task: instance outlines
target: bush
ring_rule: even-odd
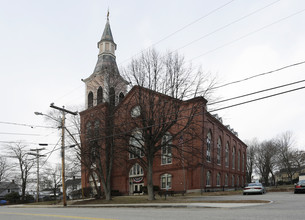
[[[154,193],[155,192],[161,191],[160,190],[159,186],[155,186],[157,185],[153,186]],[[148,193],[147,186],[144,186],[143,185],[142,190],[144,193],[145,194],[147,194]]]
[[[20,198],[20,196],[18,192],[12,192],[10,193],[5,196],[5,200],[9,201],[11,203],[15,203],[19,202]]]

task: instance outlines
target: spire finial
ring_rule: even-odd
[[[109,8],[108,6],[107,17],[107,21],[109,21]]]

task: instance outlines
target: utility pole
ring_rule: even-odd
[[[39,202],[39,158],[42,157],[47,156],[45,155],[40,155],[39,152],[43,150],[45,150],[45,148],[38,148],[34,149],[30,149],[30,151],[36,151],[36,153],[27,153],[30,155],[36,156],[37,160],[37,187],[36,198],[36,202]],[[38,144],[41,146],[46,146],[49,144]]]
[[[77,115],[77,112],[73,112],[65,109],[64,106],[61,108],[54,105],[54,103],[52,103],[51,102],[50,107],[58,110],[62,112],[62,119],[61,123],[62,133],[62,144],[61,148],[62,166],[62,180],[63,198],[63,206],[67,206],[66,197],[65,179],[65,114],[68,113],[73,115]]]

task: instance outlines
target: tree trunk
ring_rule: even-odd
[[[148,196],[148,200],[152,201],[153,200],[155,199],[154,195],[153,182],[153,158],[148,158],[148,162],[147,177],[147,184]]]

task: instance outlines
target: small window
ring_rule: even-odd
[[[240,171],[240,160],[241,154],[239,150],[238,152],[238,156],[237,165],[238,171]]]
[[[207,171],[206,178],[206,186],[211,186],[211,172],[209,171]]]
[[[121,102],[124,98],[124,94],[121,92],[119,95],[119,102]]]
[[[212,136],[210,130],[209,133],[207,135],[207,141],[206,139],[207,143],[207,147],[206,156],[206,160],[209,162],[211,162],[211,140]]]
[[[132,134],[129,141],[129,146],[130,144],[129,151],[129,158],[132,159],[142,157],[144,156],[143,147],[144,142],[143,139],[142,132],[138,130],[135,130]]]
[[[242,172],[244,172],[245,158],[245,153],[243,153],[242,156]]]
[[[162,140],[161,157],[161,164],[163,165],[167,164],[171,164],[172,162],[172,136],[168,133],[164,136],[163,136]]]
[[[171,189],[172,187],[172,175],[170,174],[163,174],[161,177],[161,189]]]
[[[220,186],[221,184],[220,185],[221,181],[221,174],[219,173],[217,173],[216,182],[217,186]]]
[[[134,106],[136,107],[132,108],[131,112],[131,116],[134,118],[140,116],[141,112],[141,110],[140,106]]]
[[[101,86],[98,88],[97,95],[97,104],[99,104],[103,102],[103,89]]]
[[[220,165],[221,163],[221,152],[222,148],[221,150],[222,141],[221,143],[221,139],[219,136],[217,144],[217,164]]]
[[[232,150],[232,169],[235,169],[235,145]]]
[[[229,167],[229,144],[227,141],[225,151],[225,166],[228,167]]]
[[[94,107],[93,106],[93,93],[90,91],[88,94],[88,108]]]

